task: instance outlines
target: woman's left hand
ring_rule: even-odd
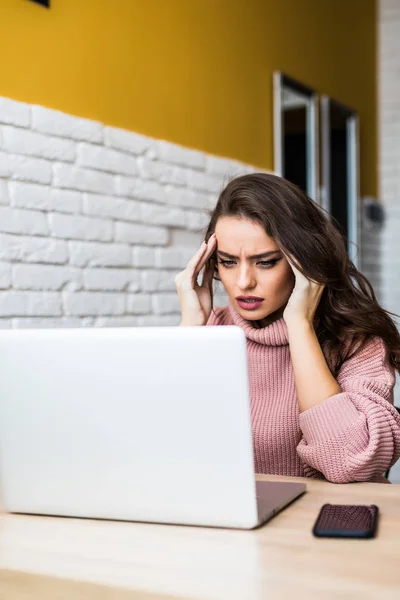
[[[302,274],[296,266],[293,259],[286,255],[288,261],[295,276],[295,285],[285,309],[283,315],[286,324],[294,322],[306,322],[311,325],[313,325],[314,316],[320,300],[323,290],[325,286],[309,279]]]

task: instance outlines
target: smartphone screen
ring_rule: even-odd
[[[375,536],[378,513],[378,507],[374,505],[339,505],[325,504],[321,509],[317,519],[313,528],[313,534],[318,537],[329,537],[370,538]]]

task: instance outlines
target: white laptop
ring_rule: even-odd
[[[10,512],[251,529],[264,522],[305,491],[304,483],[255,482],[249,403],[246,342],[240,327],[220,327],[18,330],[0,331],[0,464],[1,492],[4,508]]]

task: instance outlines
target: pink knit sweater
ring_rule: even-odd
[[[343,364],[337,379],[342,392],[299,414],[285,321],[281,319],[262,329],[255,328],[251,321],[245,320],[230,306],[214,309],[207,325],[237,325],[244,330],[247,340],[251,411],[256,472],[291,476],[324,477],[330,481],[340,483],[369,480],[381,475],[400,457],[400,417],[393,405],[394,372],[386,362],[383,342],[377,338],[371,341],[360,353]]]

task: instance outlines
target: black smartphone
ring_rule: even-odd
[[[379,511],[377,505],[343,505],[325,504],[322,507],[312,530],[313,535],[317,537],[346,538],[372,538],[375,536]]]

